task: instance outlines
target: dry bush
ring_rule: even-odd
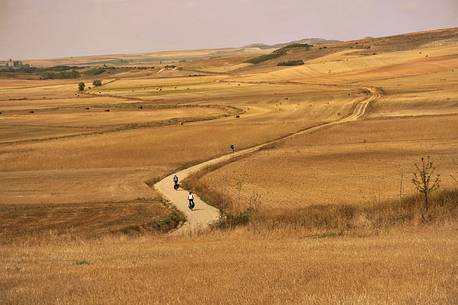
[[[428,213],[430,206],[430,199],[431,193],[439,189],[440,185],[440,176],[435,174],[436,169],[431,160],[429,156],[427,158],[421,157],[421,165],[415,164],[416,172],[413,173],[412,183],[420,194],[422,194],[424,199],[424,209],[422,214],[423,220],[428,220]]]
[[[402,203],[396,200],[368,205],[316,205],[293,210],[289,209],[278,209],[258,211],[253,217],[252,226],[268,229],[290,228],[312,230],[321,230],[333,232],[340,234],[362,230],[369,232],[375,232],[396,226],[417,224],[422,217],[422,212],[423,198],[420,196],[411,196],[403,200]],[[451,222],[458,219],[458,190],[446,190],[438,193],[431,197],[429,216],[431,222],[438,223]]]

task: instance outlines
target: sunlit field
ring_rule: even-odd
[[[280,57],[272,53],[275,48],[248,48],[147,53],[130,55],[96,56],[29,61],[40,68],[73,64],[82,75],[75,79],[40,79],[39,74],[0,74],[0,303],[9,304],[400,304],[456,304],[458,300],[458,238],[457,232],[458,142],[458,29],[445,30],[320,45],[287,47]],[[177,170],[265,143],[271,145],[202,170],[182,184],[222,211],[221,221],[199,233],[181,235],[171,234],[187,220],[171,202],[167,202],[152,185]],[[416,163],[429,155],[440,177],[440,188],[431,195],[432,206],[426,215],[421,195],[411,182]],[[296,67],[277,64],[300,59],[305,63]],[[368,103],[363,112],[355,115],[363,102]],[[77,89],[80,82],[86,83],[84,90]],[[101,87],[92,82],[101,79]]]
[[[129,302],[137,304],[187,304],[196,302],[203,304],[342,304],[455,304],[458,299],[456,262],[458,249],[456,225],[451,227],[433,228],[424,228],[406,232],[393,232],[376,236],[327,238],[318,236],[310,236],[296,232],[278,232],[248,233],[243,231],[220,232],[198,237],[160,238],[148,236],[134,239],[110,237],[97,241],[32,241],[4,246],[0,249],[2,282],[1,298],[8,304],[114,304]]]

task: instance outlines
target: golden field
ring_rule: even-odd
[[[458,172],[458,137],[452,130],[458,130],[458,116],[451,116],[410,118],[374,119],[330,127],[309,135],[302,135],[239,161],[228,164],[202,177],[199,181],[208,186],[211,192],[219,192],[230,198],[235,198],[232,209],[239,211],[248,208],[249,198],[256,194],[259,198],[258,209],[293,209],[318,204],[322,205],[363,204],[398,199],[401,186],[403,196],[413,195],[416,191],[410,181],[414,169],[414,165],[423,156],[432,156],[438,171],[442,176],[442,188],[455,188],[456,183],[451,176]]]
[[[326,238],[309,236],[296,232],[266,232],[251,233],[244,231],[216,232],[202,236],[186,237],[154,237],[148,236],[132,239],[121,237],[109,237],[96,241],[73,241],[69,240],[39,241],[31,240],[21,243],[4,246],[0,249],[2,284],[0,295],[5,304],[165,304],[347,304],[455,304],[458,299],[457,261],[458,245],[455,225],[437,228],[424,227],[407,231],[392,231],[378,236]]]
[[[74,65],[93,67],[112,65],[116,68],[92,76],[83,73],[80,79],[41,80],[35,75],[0,75],[0,300],[2,304],[327,304],[455,304],[458,300],[457,240],[458,132],[458,29],[442,30],[314,46],[309,49],[293,48],[284,55],[255,64],[247,63],[248,59],[273,52],[256,48],[186,51],[29,61],[37,66]],[[250,211],[245,225],[227,229],[220,225],[208,232],[183,236],[165,235],[179,226],[185,219],[151,187],[153,183],[181,168],[230,153],[232,144],[239,150],[275,140],[320,124],[344,119],[373,94],[368,88],[375,88],[378,93],[361,118],[290,137],[255,152],[204,170],[185,182],[210,203],[222,208],[225,217]],[[430,155],[441,177],[441,189],[434,196],[431,222],[421,220],[421,203],[410,180],[416,161]],[[277,67],[281,61],[303,59],[304,66]],[[90,83],[99,78],[105,84],[96,88]],[[79,81],[87,83],[84,92],[77,91]],[[178,67],[165,69],[168,63]]]

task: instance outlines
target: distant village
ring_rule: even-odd
[[[0,64],[0,68],[5,68],[9,70],[17,70],[28,69],[32,67],[30,64],[25,64],[21,61],[19,60],[15,60],[9,59],[2,67]]]

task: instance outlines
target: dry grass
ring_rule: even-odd
[[[198,193],[218,193],[232,199],[231,212],[245,211],[253,195],[258,197],[258,209],[266,211],[278,209],[284,210],[301,208],[314,205],[366,204],[398,199],[402,180],[402,196],[408,196],[415,192],[410,180],[415,164],[422,156],[431,155],[442,177],[442,187],[454,187],[455,183],[449,175],[458,171],[457,139],[454,132],[458,127],[458,116],[442,116],[439,121],[437,117],[406,118],[383,120],[368,120],[324,129],[310,135],[302,135],[289,140],[268,150],[264,150],[241,160],[227,164],[213,171],[205,173],[199,180],[193,183]]]
[[[75,87],[71,84],[59,85],[47,81],[40,83],[18,81],[9,85],[13,89],[5,90],[5,101],[1,102],[0,131],[3,141],[20,141],[16,143],[5,143],[1,146],[0,205],[3,222],[1,233],[4,238],[23,238],[29,235],[43,235],[51,231],[59,235],[68,233],[75,237],[100,236],[111,232],[128,231],[148,231],[152,222],[156,224],[170,219],[170,210],[160,204],[157,194],[142,182],[163,176],[175,168],[226,153],[233,142],[238,149],[270,140],[318,122],[338,118],[336,112],[347,113],[358,94],[347,96],[347,90],[337,89],[324,93],[318,87],[308,88],[308,92],[299,92],[304,89],[296,84],[284,85],[266,85],[259,88],[249,83],[240,87],[235,83],[222,83],[223,90],[212,101],[217,106],[200,105],[193,95],[178,100],[180,93],[174,92],[170,96],[177,100],[157,105],[153,102],[142,102],[111,96],[71,96]],[[129,80],[110,83],[105,88],[129,91],[150,87],[167,85],[173,91],[175,87],[193,85],[202,95],[210,91],[208,82],[222,78],[180,78],[172,80]],[[176,124],[159,128],[152,125],[145,128],[106,133],[106,126],[118,128],[130,124],[182,117],[181,121],[217,117],[234,110],[233,106],[239,106],[245,111],[238,120],[233,116],[209,122],[185,122],[184,127]],[[271,88],[283,93],[278,96],[269,96]],[[177,102],[197,104],[176,107]],[[28,99],[8,100],[13,95]],[[174,223],[160,226],[169,229],[175,227]],[[278,120],[288,122],[279,127]],[[58,138],[69,135],[78,135],[74,137]],[[217,100],[225,96],[229,97],[222,101]],[[112,110],[108,113],[103,110],[108,108]],[[55,94],[56,88],[62,91]]]
[[[308,238],[297,232],[287,231],[273,231],[255,234],[240,230],[201,236],[177,238],[166,237],[160,238],[147,236],[135,239],[110,237],[97,241],[42,240],[3,245],[0,249],[1,270],[0,275],[0,297],[4,304],[111,304],[337,304],[397,304],[456,304],[458,298],[457,265],[458,241],[455,233],[457,228],[453,225],[432,228],[426,227],[405,231],[397,231],[372,237]]]
[[[25,112],[14,112],[10,111],[3,113],[0,119],[0,135],[2,139],[0,143],[35,142],[63,138],[102,134],[110,132],[117,132],[123,130],[158,127],[198,121],[211,120],[232,115],[241,111],[235,108],[195,106],[189,107],[166,106],[162,107],[151,107],[140,105],[123,106],[115,105],[96,105],[91,107],[79,108],[43,110],[37,110]]]
[[[214,190],[217,189],[203,182],[201,178],[216,170],[220,166],[213,166],[191,176],[184,181],[183,186],[201,195],[202,199],[223,211],[223,218],[215,225],[213,229],[230,229],[243,225],[254,232],[282,230],[297,230],[311,234],[338,235],[358,234],[371,235],[395,227],[415,226],[425,222],[439,224],[456,222],[458,218],[458,190],[454,188],[435,193],[431,199],[431,207],[425,211],[423,197],[419,195],[412,195],[398,194],[399,198],[386,201],[382,201],[375,199],[364,203],[352,204],[347,203],[333,204],[290,205],[286,206],[272,204],[266,207],[270,201],[266,200],[258,192],[247,195],[243,194],[243,184],[235,185],[236,191],[231,196]],[[241,161],[234,160],[226,164],[236,163]]]
[[[50,111],[51,110],[36,112],[32,114],[14,115],[3,114],[0,121],[1,124],[17,126],[18,125],[36,126],[65,127],[74,128],[78,127],[83,128],[91,128],[120,125],[125,124],[135,124],[149,122],[154,122],[178,118],[183,120],[190,117],[209,117],[221,115],[222,110],[214,107],[210,108],[202,107],[184,107],[164,109],[138,109],[138,107],[129,109],[122,109],[112,108],[108,106],[107,108],[98,107],[92,109],[66,109]],[[111,112],[105,112],[108,108]]]
[[[397,200],[361,205],[314,205],[292,210],[279,207],[273,210],[254,212],[250,220],[254,230],[285,228],[302,229],[320,232],[320,234],[332,234],[336,235],[349,234],[372,234],[389,229],[392,227],[417,225],[425,222],[438,224],[455,222],[458,218],[458,190],[447,190],[434,195],[431,202],[431,207],[426,211],[424,207],[423,198],[419,196],[413,196]]]
[[[421,222],[419,203],[409,186],[409,173],[420,156],[431,155],[443,177],[443,190],[456,188],[456,182],[447,175],[458,173],[457,108],[458,61],[456,39],[431,43],[431,36],[448,37],[457,29],[425,35],[366,40],[374,49],[359,49],[351,42],[287,56],[305,59],[303,67],[277,68],[274,61],[254,67],[242,64],[246,59],[272,50],[238,49],[91,57],[33,62],[37,65],[76,64],[99,64],[111,60],[128,65],[155,65],[162,59],[172,62],[193,59],[179,64],[185,69],[159,72],[159,68],[124,72],[111,76],[117,80],[82,94],[76,92],[76,81],[0,80],[0,181],[0,304],[267,304],[456,304],[458,300],[458,280],[457,191],[437,192],[427,223]],[[230,152],[231,143],[238,149],[265,142],[316,124],[344,117],[365,94],[362,87],[381,87],[385,95],[370,107],[369,120],[328,128],[289,140],[244,158],[201,173],[188,181],[204,199],[219,205],[233,218],[225,224],[251,222],[246,226],[189,236],[175,237],[157,234],[175,228],[182,219],[145,184],[178,168]],[[104,133],[106,127],[160,120],[171,124],[152,124],[140,129],[119,129]],[[243,108],[241,116],[220,117],[220,109]],[[94,128],[98,132],[66,139],[58,136],[84,132]],[[195,122],[178,123],[177,117]],[[399,202],[401,173],[404,179]],[[34,142],[19,142],[33,137]],[[5,143],[6,137],[16,143]]]
[[[0,228],[0,238],[2,242],[27,239],[33,237],[46,239],[47,235],[66,236],[73,238],[94,238],[113,233],[136,234],[148,232],[166,232],[176,228],[184,219],[179,213],[157,200],[150,200],[144,199],[133,202],[90,202],[79,204],[28,204],[0,205],[0,217],[2,221]]]

